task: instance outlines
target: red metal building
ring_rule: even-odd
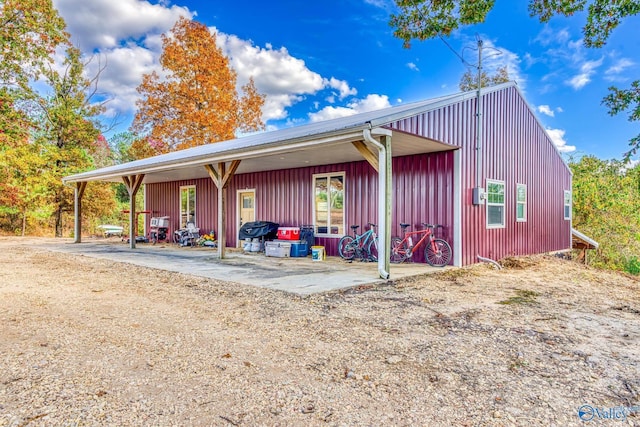
[[[423,222],[439,223],[446,227],[439,234],[452,245],[455,265],[465,265],[477,262],[479,256],[498,259],[511,255],[523,255],[571,248],[571,172],[515,84],[507,83],[483,90],[480,115],[476,92],[467,92],[338,119],[249,136],[71,176],[64,179],[77,185],[90,180],[117,181],[129,176],[132,190],[135,176],[145,183],[145,208],[157,216],[170,216],[170,232],[184,225],[186,219],[193,219],[201,230],[220,232],[221,215],[225,217],[223,235],[227,246],[235,247],[241,222],[257,220],[272,221],[284,226],[314,225],[317,244],[324,245],[330,255],[336,254],[338,240],[352,224],[385,223],[379,189],[388,173],[391,177],[391,191],[385,202],[391,210],[390,225],[392,236],[400,234],[399,221],[417,225]],[[376,159],[376,148],[384,152],[377,139],[371,142],[371,134],[387,145],[388,165],[384,165],[384,155]],[[225,197],[224,209],[220,210],[219,197]],[[210,164],[219,164],[221,169],[212,172]],[[219,189],[224,174],[229,180]]]

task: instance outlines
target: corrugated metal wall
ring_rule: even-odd
[[[463,264],[476,263],[478,255],[498,260],[511,255],[522,255],[566,249],[571,246],[571,222],[563,219],[564,190],[571,190],[571,174],[546,134],[515,88],[509,88],[504,90],[486,94],[484,98],[481,187],[486,188],[486,178],[505,181],[505,228],[488,229],[486,225],[486,205],[474,206],[472,202],[472,190],[476,185],[475,132],[470,132],[463,146],[462,164],[463,176],[463,200],[462,209],[463,239]],[[525,184],[527,188],[527,222],[516,222],[516,184]],[[475,116],[475,101],[470,99],[467,118],[472,121]]]
[[[482,181],[479,186],[486,188],[486,178],[505,181],[505,229],[486,229],[486,205],[472,205],[472,190],[475,186],[476,166],[475,156],[476,102],[475,97],[437,110],[394,123],[391,128],[420,135],[461,147],[462,201],[462,264],[477,263],[477,255],[498,259],[508,256],[559,250],[569,248],[571,222],[563,219],[563,190],[571,190],[571,176],[549,139],[516,89],[512,87],[484,95]],[[350,163],[249,174],[236,175],[229,185],[227,196],[228,201],[226,238],[230,246],[236,245],[237,227],[237,190],[256,189],[256,219],[276,222],[284,226],[297,226],[312,223],[312,174],[345,171],[346,225],[377,222],[377,174],[365,161]],[[437,222],[447,226],[441,235],[453,245],[453,151],[394,158],[392,234],[397,235],[400,231],[397,225],[400,221],[416,224],[423,222]],[[178,190],[181,185],[196,184],[198,226],[205,230],[216,229],[216,188],[208,178],[201,180],[147,185],[147,209],[153,210],[155,215],[169,215],[175,228],[178,222],[179,208]],[[515,197],[516,183],[527,184],[527,221],[518,223],[515,218],[516,205]],[[336,253],[337,238],[321,238],[316,242],[325,246],[330,256]]]
[[[395,123],[392,128],[420,135],[461,147],[462,200],[462,261],[465,265],[477,262],[477,255],[498,259],[511,255],[521,255],[567,249],[571,244],[571,221],[563,220],[563,202],[564,190],[571,190],[571,174],[546,134],[515,88],[511,87],[484,95],[482,170],[480,187],[486,188],[486,178],[505,181],[505,229],[488,229],[486,225],[486,205],[474,206],[472,202],[472,190],[476,185],[476,97]],[[527,184],[527,222],[516,222],[516,184]]]
[[[313,175],[332,172],[345,172],[345,208],[346,226],[357,224],[363,226],[368,222],[377,223],[377,173],[366,161],[324,166],[235,175],[227,188],[227,223],[226,237],[229,247],[237,244],[237,192],[247,189],[255,189],[256,220],[272,221],[284,226],[299,226],[312,223],[313,189]],[[442,236],[449,239],[452,232],[452,178],[453,156],[451,152],[394,158],[394,204],[392,224],[392,235],[400,232],[398,225],[399,221],[415,224],[428,221],[443,223],[446,227]],[[153,211],[155,216],[171,216],[172,231],[179,225],[179,187],[185,185],[196,185],[196,211],[197,225],[203,230],[215,230],[217,225],[217,190],[210,179],[146,185],[147,208]],[[316,244],[325,246],[329,255],[337,255],[337,237],[316,238]]]

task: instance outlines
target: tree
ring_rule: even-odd
[[[38,184],[38,178],[46,166],[39,156],[40,152],[35,144],[30,143],[29,134],[32,124],[26,114],[14,106],[14,99],[6,87],[0,89],[0,215],[0,227],[25,235],[28,218],[41,211],[38,207],[39,196],[42,192],[42,188]]]
[[[38,114],[34,119],[39,125],[34,142],[42,147],[41,156],[45,159],[48,166],[45,172],[40,177],[48,191],[46,196],[52,212],[56,237],[61,237],[63,232],[63,215],[73,211],[73,189],[62,184],[62,177],[84,171],[96,165],[96,160],[104,165],[109,154],[104,154],[109,146],[101,135],[95,118],[101,111],[101,107],[91,103],[86,94],[91,82],[82,76],[84,67],[80,59],[80,53],[77,48],[69,47],[66,52],[66,57],[61,72],[52,68],[45,72],[46,81],[51,88],[51,94],[37,98]],[[86,190],[84,211],[88,214],[101,214],[114,206],[112,192],[104,190],[109,188],[104,186]]]
[[[497,69],[495,74],[489,75],[483,70],[481,74],[481,87],[485,87],[510,81],[507,68],[505,65]],[[470,70],[467,70],[463,75],[459,83],[459,87],[461,91],[470,91],[478,89],[478,75]]]
[[[51,63],[56,47],[68,41],[68,34],[64,31],[66,26],[63,20],[53,6],[51,0],[0,0],[0,82],[4,85],[14,85],[30,93],[29,80],[37,78],[42,72],[44,66]]]
[[[638,273],[637,269],[640,265],[640,184],[640,165],[629,169],[623,162],[616,160],[602,160],[592,156],[584,156],[578,161],[571,159],[569,165],[573,174],[573,226],[598,241],[601,245],[592,260],[593,265]]]
[[[404,47],[409,48],[413,39],[423,40],[450,35],[455,30],[461,26],[484,22],[488,13],[494,6],[495,0],[395,0],[401,13],[392,15],[389,23],[394,29],[394,35],[403,40]],[[537,16],[541,22],[547,22],[555,15],[571,16],[587,8],[587,20],[583,28],[584,44],[588,47],[602,47],[613,30],[620,24],[623,19],[640,13],[640,0],[529,0],[529,11],[531,16]],[[628,90],[619,90],[614,87],[609,87],[610,93],[602,101],[608,106],[611,116],[630,109],[629,121],[636,121],[640,119],[640,80],[635,80]],[[626,161],[640,149],[640,134],[630,140],[630,149],[625,155]]]
[[[166,152],[231,139],[235,136],[236,131],[252,131],[262,129],[261,110],[265,97],[259,94],[252,79],[243,87],[241,97],[236,91],[236,74],[221,50],[216,44],[216,36],[203,24],[180,17],[170,33],[162,36],[163,51],[159,60],[165,77],[161,78],[157,73],[146,74],[137,90],[144,98],[137,103],[139,110],[135,117],[132,127],[138,134],[148,137],[156,146],[159,141],[162,145],[161,151]]]

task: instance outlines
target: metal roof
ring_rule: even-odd
[[[573,240],[573,245],[574,247],[578,246],[580,248],[592,249],[596,249],[599,247],[599,243],[573,228],[571,229]],[[578,245],[575,244],[578,243]]]
[[[238,173],[306,166],[358,160],[363,159],[354,147],[344,143],[362,139],[362,130],[379,128],[394,122],[477,96],[475,92],[464,92],[431,99],[304,125],[272,131],[252,134],[226,141],[204,145],[68,176],[62,179],[64,183],[89,181],[120,181],[122,176],[145,173],[145,182],[154,182],[207,177],[203,165],[233,160],[243,160]],[[393,155],[404,155],[448,150],[457,148],[440,141],[435,141],[415,135],[393,131]],[[483,93],[496,91],[516,84],[511,82],[484,89]],[[244,159],[255,159],[245,163]]]

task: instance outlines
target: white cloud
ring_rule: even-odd
[[[139,98],[137,90],[143,75],[155,71],[162,76],[159,60],[162,49],[161,35],[169,31],[180,17],[194,18],[195,13],[187,8],[174,5],[167,1],[151,2],[144,0],[52,0],[66,22],[74,44],[82,50],[85,61],[89,61],[86,71],[87,77],[95,77],[100,67],[106,65],[99,77],[100,99],[108,99],[106,117],[124,113],[128,115],[136,111],[135,103]],[[358,94],[357,89],[345,81],[333,76],[324,76],[308,68],[304,60],[292,56],[286,47],[274,48],[269,42],[262,47],[254,45],[252,41],[219,32],[214,27],[211,32],[216,32],[218,44],[230,60],[230,64],[237,72],[238,86],[245,85],[252,76],[259,92],[267,95],[263,111],[263,121],[289,118],[289,108],[311,97],[318,96],[318,100],[343,101]],[[388,99],[380,103],[381,95],[371,95],[366,98],[349,103],[345,108],[350,111],[361,110],[378,100],[378,106],[388,106]],[[383,0],[373,5],[381,6],[391,0]]]
[[[591,80],[590,81],[590,76],[586,73],[581,73],[577,75],[566,81],[566,83],[572,87],[576,90],[578,90],[587,85]]]
[[[113,116],[120,112],[130,113],[135,111],[135,103],[139,98],[137,88],[141,82],[143,74],[151,73],[153,71],[160,71],[158,63],[158,53],[140,46],[130,45],[124,47],[107,50],[93,57],[86,67],[86,73],[90,76],[96,76],[100,67],[104,67],[99,76],[99,92],[107,94],[111,99],[106,105],[107,109],[106,116]]]
[[[567,152],[572,152],[576,150],[576,146],[568,145],[564,138],[565,134],[565,130],[559,129],[546,128],[546,131],[552,141],[560,152],[566,153]]]
[[[146,1],[134,0],[53,0],[54,5],[65,20],[73,44],[79,47],[83,53],[83,61],[87,62],[85,73],[90,79],[97,76],[100,68],[104,67],[99,76],[98,83],[99,96],[108,99],[105,116],[112,117],[120,113],[128,114],[135,111],[135,103],[139,98],[136,88],[141,83],[143,73],[160,72],[158,60],[162,48],[161,35],[169,30],[181,16],[190,18],[195,15],[185,7],[173,6],[168,7],[162,4],[152,4]]]
[[[635,65],[634,62],[626,58],[620,58],[612,65],[608,67],[604,74],[607,81],[614,82],[619,82],[627,80],[626,76],[622,75],[625,70]]]
[[[563,113],[564,111],[562,107],[556,107],[556,109],[555,110],[560,113]]]
[[[566,43],[570,39],[570,35],[567,29],[555,30],[546,24],[545,26],[536,37],[534,40],[543,46],[548,46],[554,44],[562,44]]]
[[[550,108],[549,105],[541,105],[537,107],[537,110],[541,113],[551,117],[554,117],[555,114],[553,109]]]
[[[419,71],[419,70],[418,66],[414,63],[412,62],[410,62],[405,65],[410,69],[414,71]]]
[[[619,74],[625,70],[626,69],[636,64],[632,61],[626,58],[621,58],[613,65],[608,68],[605,72],[605,74],[609,75],[614,74]]]
[[[187,8],[174,5],[168,7],[162,4],[152,4],[147,1],[133,0],[53,0],[53,4],[64,18],[68,26],[68,30],[72,36],[72,42],[86,52],[103,48],[113,48],[119,45],[122,40],[143,40],[150,34],[160,34],[170,29],[180,16],[191,18],[195,15]]]
[[[342,117],[350,116],[359,113],[378,110],[385,108],[390,107],[389,99],[386,95],[371,94],[366,97],[367,98],[355,100],[349,103],[344,107],[340,107],[328,106],[317,112],[309,114],[310,121],[315,122]]]
[[[234,35],[229,35],[212,28],[212,32],[216,32],[218,45],[230,59],[231,66],[236,70],[238,77],[238,85],[244,85],[252,76],[259,92],[264,93],[267,97],[263,112],[263,120],[287,118],[287,108],[303,100],[305,95],[313,95],[324,89],[336,89],[339,100],[357,94],[357,90],[349,86],[347,82],[333,77],[329,78],[324,78],[319,74],[310,70],[303,60],[291,56],[286,48],[275,49],[269,43],[263,48],[256,46],[250,41],[241,39]],[[332,94],[326,98],[333,103]]]
[[[355,88],[351,88],[346,81],[337,79],[333,77],[325,81],[325,85],[330,87],[339,91],[339,99],[341,100],[349,96],[354,96],[357,94],[357,90]]]
[[[602,65],[604,58],[600,58],[599,60],[587,61],[583,63],[580,67],[580,73],[576,75],[570,79],[566,82],[568,84],[576,90],[580,89],[587,85],[591,81],[591,77],[600,66]]]
[[[520,65],[522,61],[518,55],[504,47],[496,45],[491,39],[485,39],[483,47],[483,69],[487,74],[492,75],[496,73],[499,68],[506,66],[510,81],[515,81],[522,91],[526,88],[526,79],[522,73]],[[476,66],[477,61],[468,60]]]
[[[390,9],[395,6],[392,0],[364,0],[365,3],[385,10]]]

